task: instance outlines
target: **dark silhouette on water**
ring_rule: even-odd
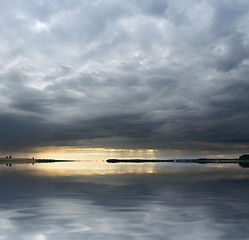
[[[241,156],[240,155],[239,160],[249,160],[249,154],[245,154]]]
[[[213,163],[222,164],[240,164],[238,165],[244,168],[248,168],[249,166],[249,154],[244,154],[238,158],[230,159],[210,159],[206,158],[190,159],[170,159],[166,160],[154,159],[145,160],[147,159],[109,159],[105,161],[108,163],[164,163],[162,162],[169,163],[195,163],[202,164]],[[12,166],[12,164],[26,164],[45,163],[67,162],[73,162],[76,160],[66,160],[44,159],[35,159],[34,157],[30,158],[11,158],[11,156],[7,156],[6,158],[0,158],[0,165]]]
[[[22,164],[30,164],[34,165],[36,163],[48,163],[65,162],[72,162],[75,160],[63,160],[45,159],[35,159],[34,157],[32,158],[11,158],[11,156],[4,158],[0,158],[0,165],[13,166],[11,165]]]
[[[142,163],[153,162],[151,163],[155,162],[153,163],[160,162],[174,162],[174,160],[152,160],[136,159],[107,159],[109,160],[105,160],[109,163],[120,163],[118,162],[122,163],[120,162],[125,163]]]
[[[201,164],[212,163],[238,163],[239,161],[239,159],[212,159],[201,158],[197,159],[176,159],[166,160],[148,159],[149,160],[143,159],[110,159],[106,160],[106,162],[111,163],[151,163],[166,162],[185,163],[197,163]]]
[[[151,159],[147,160],[143,159],[109,159],[105,161],[108,163],[154,163],[165,162],[184,163],[192,163],[205,164],[209,163],[224,164],[240,164],[238,165],[244,168],[249,168],[249,154],[245,154],[239,157],[240,158],[229,159],[223,158],[225,159],[210,159],[206,158],[190,159],[183,159],[165,160],[161,160]]]
[[[239,162],[239,166],[243,168],[249,168],[249,162]]]

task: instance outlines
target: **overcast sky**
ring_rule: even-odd
[[[249,147],[249,1],[245,0],[125,0],[36,0],[0,0],[0,144],[1,150],[30,148],[40,146],[70,146],[99,148],[152,149],[176,151],[239,152],[247,152]]]

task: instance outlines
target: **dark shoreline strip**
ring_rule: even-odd
[[[232,159],[183,159],[165,160],[161,160],[151,159],[147,160],[143,159],[109,159],[105,161],[109,163],[153,163],[166,162],[185,163],[197,163],[201,164],[212,163],[233,163],[248,162],[248,160]]]
[[[122,163],[120,162],[127,163],[142,163],[153,162],[151,163],[156,162],[154,163],[159,162],[174,162],[174,160],[150,160],[134,159],[109,159],[107,160],[106,161],[106,162],[111,163],[120,163],[118,162]]]

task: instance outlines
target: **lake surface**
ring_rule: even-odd
[[[50,240],[59,239],[94,239],[122,240],[126,239],[143,240],[169,239],[174,240],[249,240],[249,168],[243,168],[236,164],[206,164],[184,163],[144,163],[130,164],[124,163],[112,164],[102,161],[86,162],[54,163],[4,166],[0,166],[0,239]]]

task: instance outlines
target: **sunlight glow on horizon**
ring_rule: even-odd
[[[30,154],[30,156],[35,154],[35,158],[47,158],[58,159],[65,160],[63,159],[80,160],[104,160],[110,158],[146,158],[150,159],[152,158],[156,158],[156,154],[160,151],[156,149],[122,149],[100,148],[84,148],[67,146],[65,147],[49,147],[44,147],[34,148],[34,153]]]
[[[177,159],[182,159],[209,158],[236,158],[243,154],[242,153],[232,154],[229,152],[220,152],[216,154],[201,150],[191,151],[175,149],[139,149],[117,148],[111,148],[95,147],[91,148],[75,146],[45,146],[41,147],[38,147],[23,149],[15,153],[8,151],[2,151],[0,154],[3,157],[11,155],[14,158],[27,158],[44,159],[67,160],[87,160],[94,161],[98,160],[117,159],[158,159],[162,160]]]

